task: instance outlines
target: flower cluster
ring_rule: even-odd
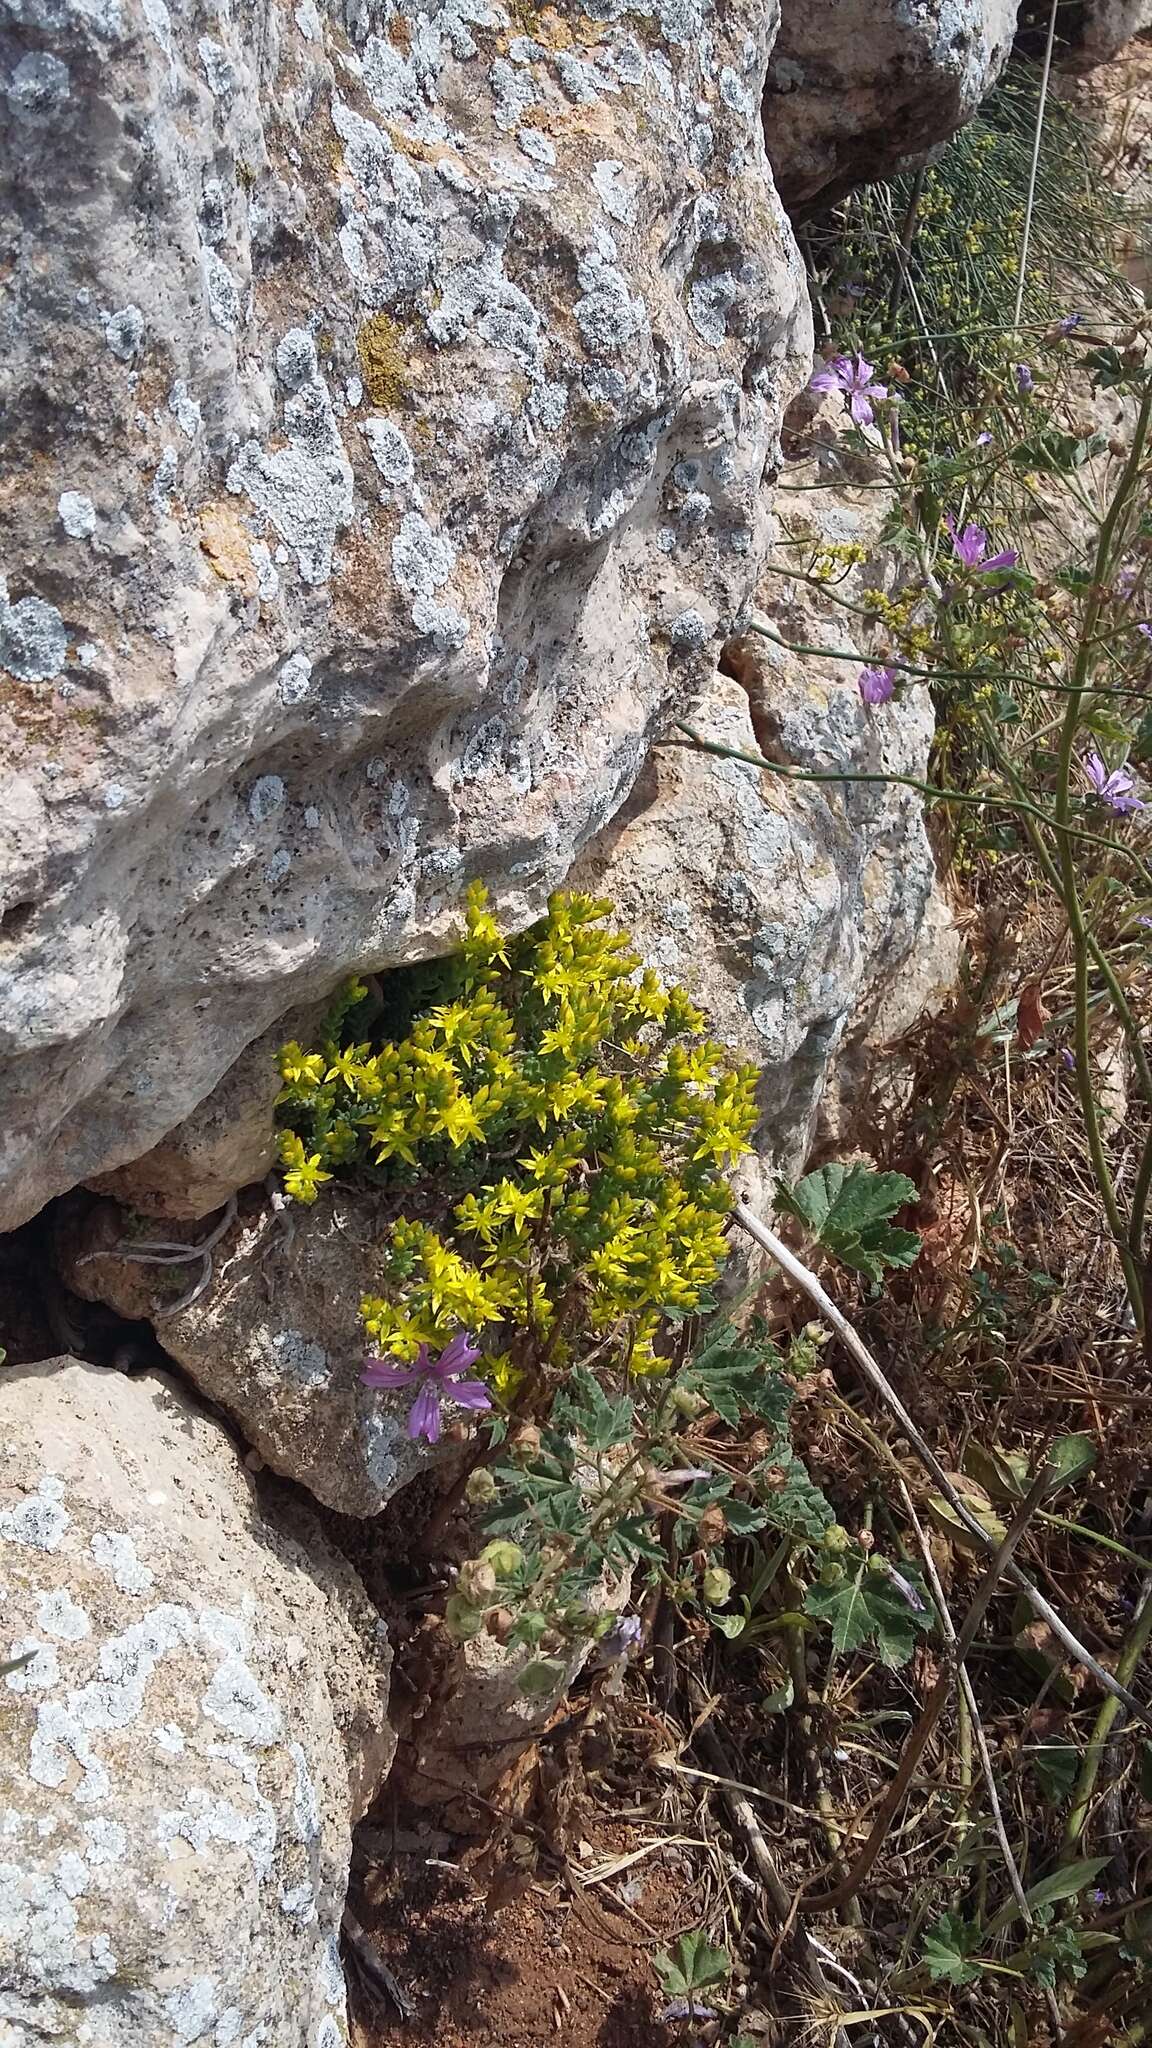
[[[381,1248],[382,1286],[363,1302],[364,1321],[382,1356],[369,1367],[369,1385],[419,1388],[413,1426],[434,1435],[443,1396],[477,1407],[458,1374],[480,1359],[489,1382],[504,1398],[546,1359],[559,1367],[589,1340],[639,1375],[662,1371],[661,1325],[698,1308],[723,1263],[729,1195],[723,1171],[745,1148],[756,1119],[754,1068],[730,1069],[720,1048],[702,1036],[703,1017],[681,990],[665,988],[605,922],[611,906],[576,894],[553,897],[544,922],[516,941],[502,937],[480,888],[473,888],[451,996],[419,1018],[401,1040],[282,1049],[281,1146],[287,1192],[308,1203],[334,1171],[401,1188],[416,1181],[437,1191],[418,1219],[400,1216]]]

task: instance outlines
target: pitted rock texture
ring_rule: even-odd
[[[822,1096],[840,1061],[849,1061],[856,1087],[875,1060],[874,1039],[890,1040],[943,1000],[956,972],[959,944],[937,881],[918,797],[899,784],[805,784],[676,744],[658,749],[623,812],[581,858],[576,884],[611,897],[645,957],[667,979],[681,981],[706,1009],[721,1042],[762,1069],[755,1154],[736,1169],[749,1201],[761,1200],[779,1173],[798,1172],[809,1149]],[[858,565],[831,564],[838,597],[858,602],[867,587],[890,593],[899,586],[900,563],[878,539],[890,502],[867,458],[839,448],[839,399],[818,407],[786,470],[773,568],[763,577],[753,613],[776,639],[746,630],[727,646],[722,672],[691,714],[690,727],[705,739],[806,771],[925,775],[934,722],[927,689],[915,685],[885,707],[867,708],[856,687],[861,660],[790,653],[776,641],[853,655],[856,615],[786,569],[815,567],[830,545],[862,549]]]
[[[378,1199],[348,1190],[327,1188],[313,1208],[249,1201],[213,1250],[206,1283],[185,1308],[172,1308],[205,1270],[194,1262],[167,1268],[121,1256],[119,1246],[145,1251],[156,1229],[114,1203],[63,1205],[56,1246],[67,1284],[80,1295],[109,1304],[128,1318],[152,1318],[163,1347],[188,1373],[202,1393],[226,1408],[242,1434],[275,1471],[302,1484],[323,1505],[355,1517],[372,1515],[431,1462],[429,1447],[408,1439],[405,1426],[410,1401],[364,1388],[359,1380],[368,1344],[359,1312],[362,1295],[380,1290],[378,1241],[389,1213]],[[165,1226],[163,1240],[203,1238],[208,1226]]]
[[[392,1753],[385,1718],[388,1656],[362,1588],[315,1534],[306,1550],[262,1517],[231,1441],[159,1377],[131,1379],[65,1359],[4,1374],[0,1491],[1,1662],[34,1650],[32,1661],[0,1682],[0,2035],[8,2048],[51,2039],[114,2048],[209,2042],[228,2048],[339,2048],[347,2039],[344,1984],[337,1943],[350,1853],[350,1825],[379,1785]]]
[[[970,118],[1011,54],[1019,0],[782,0],[782,19],[770,61],[764,105],[765,136],[778,190],[790,212],[828,205],[854,187],[889,175],[921,157]]]
[[[31,1214],[52,1194],[145,1154],[202,1102],[240,1053],[295,1002],[325,995],[344,974],[446,949],[468,878],[490,881],[506,921],[522,926],[630,790],[652,735],[706,674],[756,576],[767,533],[762,484],[785,403],[809,370],[810,320],[797,252],[768,171],[759,116],[774,0],[570,0],[537,8],[485,0],[253,1],[236,13],[157,0],[1,0],[0,52],[6,132],[0,201],[9,290],[0,362],[10,430],[4,477],[0,671],[4,841],[0,880],[0,1228]]]

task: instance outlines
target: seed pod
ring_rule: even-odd
[[[714,1546],[723,1540],[727,1533],[728,1526],[723,1513],[718,1505],[713,1504],[707,1508],[701,1516],[697,1528],[698,1541],[701,1547],[708,1548]]]
[[[481,1632],[484,1620],[482,1611],[457,1592],[448,1599],[445,1609],[444,1620],[446,1629],[459,1643],[471,1640]]]
[[[704,1600],[709,1606],[722,1606],[729,1600],[734,1582],[731,1573],[722,1567],[712,1566],[702,1576],[701,1589]]]
[[[496,1498],[498,1489],[495,1479],[487,1467],[479,1466],[470,1474],[465,1487],[465,1499],[470,1505],[480,1507],[490,1505]]]
[[[472,1606],[483,1609],[495,1596],[497,1589],[497,1573],[491,1564],[480,1559],[467,1560],[460,1568],[457,1577],[457,1594]]]
[[[505,1578],[516,1572],[524,1562],[524,1554],[519,1545],[507,1539],[496,1539],[485,1546],[480,1555],[480,1562],[489,1567],[499,1578]]]

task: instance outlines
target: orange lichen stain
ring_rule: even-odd
[[[364,388],[373,405],[383,409],[394,409],[403,403],[411,388],[410,368],[401,340],[401,330],[389,316],[378,311],[362,324],[357,334],[356,343]]]
[[[251,553],[250,537],[237,506],[227,502],[213,502],[200,507],[197,517],[200,535],[200,546],[216,574],[225,582],[240,589],[245,595],[256,595],[258,580]]]
[[[409,22],[402,14],[397,13],[390,22],[387,33],[390,41],[407,56],[411,48],[411,30]]]

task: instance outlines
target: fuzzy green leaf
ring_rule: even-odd
[[[963,1986],[974,1982],[980,1974],[980,1963],[970,1960],[981,1945],[982,1936],[979,1927],[966,1923],[957,1913],[943,1913],[925,1938],[921,1956],[933,1981]]]
[[[704,1930],[698,1929],[680,1936],[670,1952],[666,1951],[654,1957],[654,1967],[665,1991],[671,1997],[685,1997],[724,1982],[730,1974],[731,1964],[726,1950],[711,1945]]]
[[[832,1586],[818,1582],[808,1588],[804,1604],[805,1613],[831,1627],[833,1650],[845,1654],[868,1646],[885,1666],[895,1669],[907,1662],[914,1650],[917,1630],[931,1627],[930,1611],[914,1609],[891,1581],[879,1573],[860,1567],[855,1574]]]
[[[912,1265],[920,1249],[920,1238],[914,1233],[893,1226],[889,1219],[902,1207],[917,1198],[916,1186],[904,1175],[888,1172],[878,1173],[858,1163],[849,1167],[833,1162],[806,1176],[791,1189],[781,1182],[777,1188],[778,1205],[806,1225],[817,1241],[843,1264],[877,1282],[888,1269]]]

